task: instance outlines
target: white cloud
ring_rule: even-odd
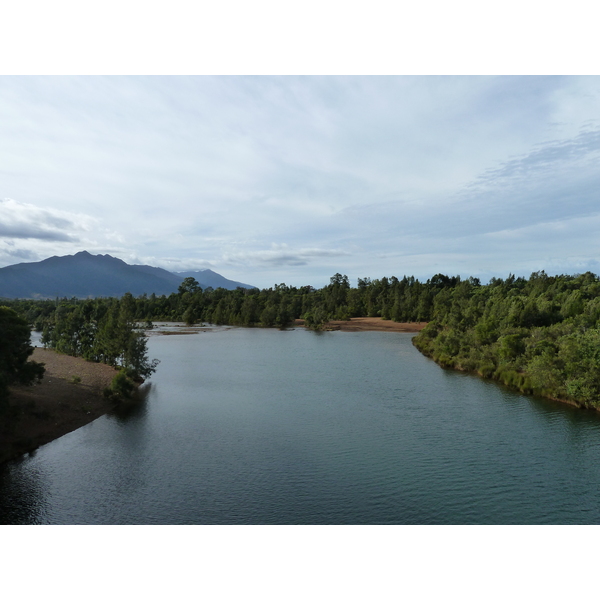
[[[265,250],[227,253],[222,256],[222,262],[225,264],[260,267],[261,266],[279,267],[292,266],[303,266],[324,258],[328,258],[344,256],[350,256],[350,252],[338,249],[308,248],[301,248],[297,249],[291,248],[286,244],[273,244],[270,250]]]
[[[478,273],[490,268],[516,271],[517,264],[558,264],[567,255],[577,262],[600,259],[592,232],[582,224],[600,213],[600,130],[597,119],[600,90],[599,77],[354,77],[18,78],[0,77],[0,195],[15,198],[9,212],[0,203],[0,264],[10,264],[17,257],[39,258],[85,250],[177,270],[211,268],[231,278],[266,287],[276,281],[320,285],[338,270],[353,277],[413,274],[424,277],[439,272]],[[582,226],[553,231],[554,246],[544,240],[544,223],[577,222]],[[569,244],[579,249],[566,255]]]
[[[22,202],[9,198],[0,199],[0,267],[14,264],[16,259],[21,259],[20,262],[34,262],[56,255],[72,254],[83,249],[101,254],[108,241],[111,252],[114,247],[114,241],[120,238],[118,234],[102,228],[99,219],[94,218],[80,212],[75,213],[51,208],[42,208],[29,203]]]
[[[8,198],[0,199],[0,238],[11,239],[32,239],[48,241],[71,242],[78,242],[77,231],[86,231],[90,229],[90,218],[80,214],[70,214],[66,212],[52,209],[43,209],[30,204],[21,202]]]

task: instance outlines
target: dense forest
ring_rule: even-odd
[[[298,288],[280,284],[268,289],[201,289],[193,278],[185,279],[177,292],[167,296],[144,295],[136,298],[129,294],[119,298],[35,300],[17,300],[4,302],[42,333],[43,344],[62,352],[129,368],[146,377],[156,367],[147,360],[143,327],[152,327],[152,321],[174,321],[285,328],[301,317],[309,328],[319,329],[330,320],[344,320],[362,316],[380,317],[400,322],[428,321],[428,325],[413,341],[417,348],[443,366],[478,373],[484,377],[493,378],[522,391],[570,401],[580,406],[600,407],[600,281],[595,274],[549,276],[542,271],[525,278],[510,275],[506,280],[494,279],[484,286],[475,278],[465,279],[438,274],[423,283],[412,277],[375,279],[358,279],[357,287],[352,287],[347,277],[338,273],[321,290],[307,286]]]
[[[91,336],[101,335],[102,328],[109,326],[106,317],[149,324],[153,321],[181,321],[191,324],[202,322],[243,326],[286,327],[296,319],[303,318],[310,327],[317,329],[331,319],[344,320],[360,316],[380,317],[400,322],[427,321],[431,318],[434,297],[442,290],[452,288],[460,283],[460,278],[437,275],[423,284],[413,277],[404,277],[401,281],[395,277],[378,280],[358,279],[358,286],[352,289],[347,276],[336,274],[325,287],[318,289],[307,286],[298,288],[280,284],[268,289],[201,289],[193,278],[184,279],[177,292],[167,296],[143,295],[136,298],[129,293],[120,298],[33,300],[8,300],[3,302],[14,309],[39,331],[44,331],[44,337],[50,345],[64,352],[93,357]]]
[[[475,285],[470,281],[462,281],[455,288],[436,295],[430,324],[413,340],[416,347],[440,365],[477,373],[484,377],[498,380],[523,392],[569,401],[583,407],[600,408],[600,281],[595,274],[549,276],[542,271],[531,275],[527,281],[523,278],[492,279],[487,286]]]

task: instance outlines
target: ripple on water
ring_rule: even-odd
[[[222,335],[158,336],[149,339],[150,355],[162,360],[142,410],[125,418],[105,417],[40,449],[35,455],[7,465],[0,472],[0,514],[6,523],[401,523],[595,523],[600,521],[600,470],[596,462],[600,443],[599,415],[511,392],[489,381],[442,369],[415,351],[409,334],[332,332],[318,335],[302,330],[290,332],[230,328]]]

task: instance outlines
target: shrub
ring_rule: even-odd
[[[104,396],[111,399],[117,403],[132,399],[136,390],[136,383],[128,375],[127,370],[120,370],[118,374],[113,379],[110,386],[104,390]]]
[[[135,389],[135,384],[132,379],[128,376],[127,372],[122,370],[114,377],[111,383],[111,390],[116,393],[124,397],[129,398],[132,394]]]

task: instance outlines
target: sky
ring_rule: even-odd
[[[229,278],[263,288],[277,284],[322,286],[337,272],[348,275],[353,286],[358,278],[413,275],[424,281],[437,273],[488,278],[528,274],[542,269],[551,274],[600,271],[600,76],[0,76],[0,266],[76,253],[109,254],[132,264],[147,264],[175,271],[211,269]]]

